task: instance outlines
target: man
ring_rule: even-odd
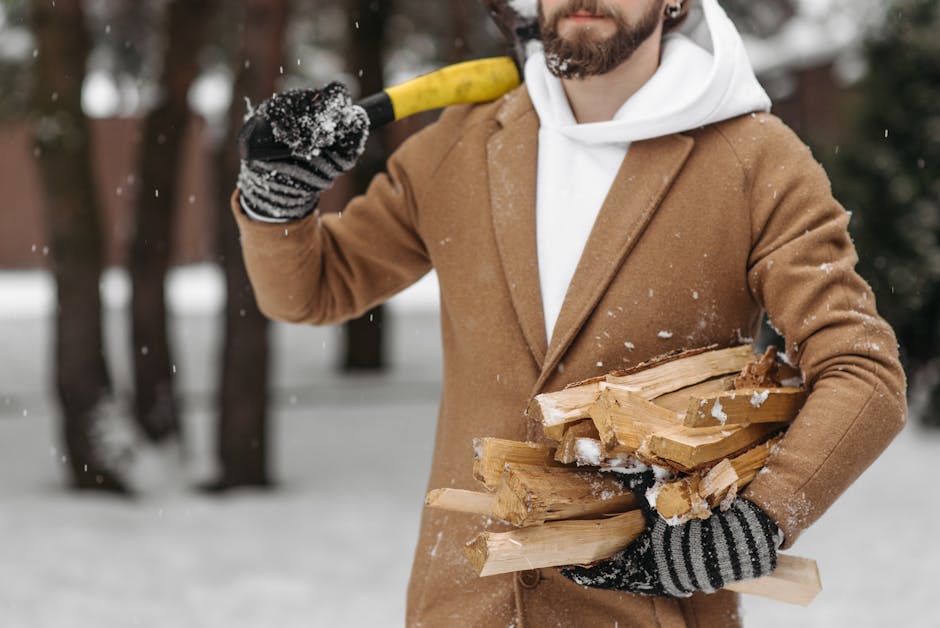
[[[362,152],[367,122],[342,88],[279,95],[258,108],[296,155],[290,163],[245,162],[233,205],[253,286],[262,310],[278,320],[331,324],[364,312],[435,268],[440,285],[445,380],[429,486],[472,488],[470,442],[480,436],[538,440],[543,436],[522,414],[531,396],[680,348],[737,344],[756,333],[764,308],[785,337],[789,356],[802,370],[811,395],[765,469],[732,508],[706,522],[667,529],[662,520],[622,554],[591,569],[539,570],[478,579],[460,549],[486,522],[477,516],[425,511],[409,589],[407,622],[417,626],[659,626],[737,626],[737,598],[721,586],[771,571],[778,544],[788,547],[878,455],[905,422],[905,385],[893,333],[877,314],[870,289],[854,271],[856,256],[846,230],[848,215],[831,196],[827,178],[795,135],[766,111],[770,104],[753,75],[739,37],[715,0],[701,0],[693,7],[678,0],[541,0],[537,6],[545,54],[532,54],[525,67],[526,85],[492,104],[455,107],[399,148],[364,196],[353,200],[341,215],[316,215],[317,195]]]

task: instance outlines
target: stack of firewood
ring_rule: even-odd
[[[518,528],[505,532],[484,531],[466,545],[465,554],[481,576],[548,567],[590,564],[610,557],[626,547],[646,529],[646,522],[637,500],[646,499],[669,523],[678,525],[694,518],[709,518],[714,508],[726,508],[759,471],[806,398],[796,370],[778,361],[772,348],[758,360],[750,345],[726,349],[704,348],[667,355],[629,369],[571,385],[560,391],[535,396],[528,411],[555,445],[481,437],[474,444],[474,476],[486,490],[435,489],[427,495],[428,506],[490,516]],[[737,583],[727,588],[807,605],[821,589],[815,561],[782,555],[772,576]],[[634,496],[614,474],[639,472],[653,468],[658,481],[644,496]]]

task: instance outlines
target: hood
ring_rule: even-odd
[[[738,32],[716,0],[696,0],[682,28],[664,37],[660,65],[654,76],[620,107],[612,120],[598,123],[576,124],[560,80],[548,71],[543,54],[539,51],[530,56],[525,65],[525,76],[527,88],[543,127],[550,128],[575,141],[590,144],[627,143],[685,131],[748,113],[770,110],[770,99],[757,80]]]

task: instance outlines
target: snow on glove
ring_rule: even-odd
[[[366,111],[352,102],[349,92],[341,83],[333,82],[319,90],[301,89],[277,94],[262,103],[253,114],[268,119],[275,139],[290,148],[292,156],[290,160],[243,160],[238,178],[242,210],[252,219],[267,222],[281,222],[301,218],[313,212],[322,191],[330,187],[335,179],[352,168],[363,152],[368,135],[369,121]]]
[[[711,593],[737,581],[770,574],[776,568],[776,551],[783,539],[780,530],[760,509],[748,500],[737,498],[726,512],[716,512],[707,520],[696,519],[678,526],[671,526],[661,517],[657,516],[655,523],[625,550],[608,560],[589,567],[570,567],[562,570],[562,574],[579,584],[595,588],[621,590],[643,595],[687,597],[696,591]]]

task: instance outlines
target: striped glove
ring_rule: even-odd
[[[368,135],[369,121],[366,111],[352,102],[349,92],[341,83],[333,82],[320,90],[293,90],[278,94],[263,102],[253,114],[268,119],[275,139],[291,148],[292,159],[274,161],[258,160],[242,161],[238,179],[239,197],[242,211],[250,218],[264,222],[284,222],[305,217],[313,212],[321,192],[329,188],[337,177],[352,168],[363,152]]]
[[[770,574],[776,568],[776,551],[783,539],[781,531],[760,509],[748,500],[737,498],[726,512],[716,512],[707,520],[696,519],[678,526],[671,526],[657,514],[654,523],[630,546],[610,559],[589,567],[572,567],[562,570],[563,575],[582,585],[596,588],[621,590],[643,595],[687,597],[696,591],[712,593],[734,582]]]

